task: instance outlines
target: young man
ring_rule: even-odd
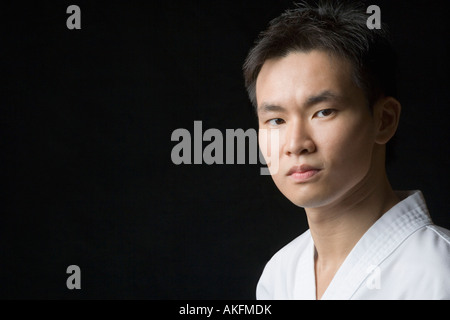
[[[276,170],[269,166],[273,180],[281,192],[297,206],[305,208],[310,229],[280,250],[267,264],[257,286],[257,299],[450,299],[450,232],[433,224],[420,191],[394,192],[385,172],[386,145],[395,134],[399,121],[401,106],[395,95],[395,57],[385,28],[370,30],[366,24],[368,16],[362,6],[330,0],[314,7],[303,4],[272,21],[268,29],[261,34],[244,65],[244,73],[249,96],[256,108],[260,129],[269,133],[260,136],[260,149],[267,159],[278,154],[278,164]],[[276,131],[279,143],[274,143],[271,137]]]

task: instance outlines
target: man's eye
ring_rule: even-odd
[[[272,119],[268,121],[268,124],[272,126],[276,126],[280,125],[284,123],[284,120],[280,118],[274,118],[276,119]]]
[[[331,115],[336,111],[332,109],[323,109],[325,110],[321,110],[316,113],[316,116],[320,118],[321,118],[327,117]]]

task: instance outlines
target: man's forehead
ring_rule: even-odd
[[[261,69],[257,79],[256,88],[256,94],[258,107],[270,105],[280,105],[284,99],[292,99],[295,94],[296,99],[303,104],[308,105],[324,101],[339,100],[343,100],[347,94],[353,92],[357,88],[353,80],[350,63],[345,59],[334,56],[322,51],[312,51],[308,52],[294,52],[284,57],[267,60]]]
[[[264,69],[266,69],[282,62],[286,62],[291,65],[301,65],[302,62],[306,63],[310,63],[310,61],[316,61],[319,65],[323,65],[327,67],[340,68],[344,70],[352,69],[352,63],[345,57],[328,51],[317,49],[307,51],[297,50],[290,51],[284,55],[267,58],[261,66],[260,72]]]

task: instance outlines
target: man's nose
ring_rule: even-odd
[[[285,150],[286,155],[299,155],[311,153],[315,151],[316,149],[315,145],[311,137],[309,125],[300,120],[295,120],[288,125],[288,129],[286,133]]]

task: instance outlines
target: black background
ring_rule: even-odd
[[[144,2],[42,1],[31,4],[14,3],[2,4],[1,37],[1,163],[0,298],[16,299],[254,299],[257,281],[267,260],[282,246],[307,229],[305,213],[284,198],[268,176],[259,175],[260,165],[173,165],[170,155],[172,148],[171,133],[178,128],[185,128],[192,132],[195,119],[203,121],[203,129],[256,128],[256,119],[244,88],[241,66],[257,35],[270,20],[292,6],[292,1],[155,1]],[[382,19],[390,25],[400,57],[399,96],[403,109],[394,161],[388,168],[394,189],[421,189],[425,196],[435,224],[450,228],[450,220],[446,205],[450,188],[448,85],[449,61],[448,13],[444,1],[371,1],[381,7]],[[81,8],[81,30],[68,30],[66,8],[75,3]],[[81,268],[81,290],[68,290],[66,268],[73,263]]]

